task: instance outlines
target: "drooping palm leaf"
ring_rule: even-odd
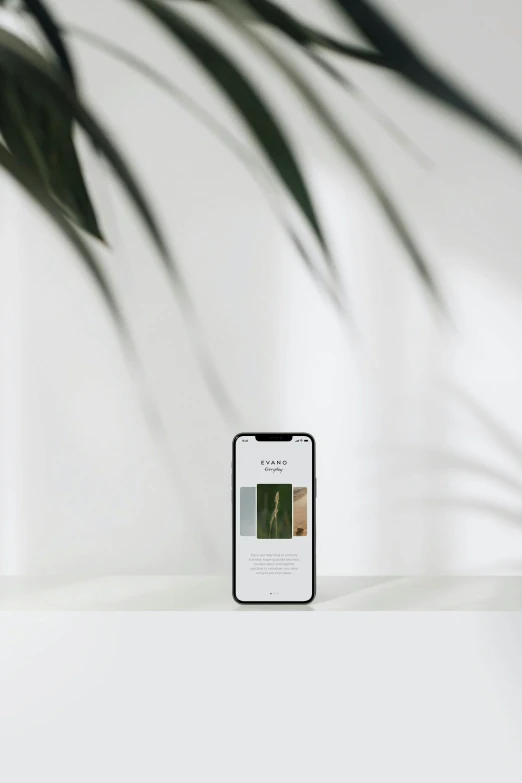
[[[257,22],[261,19],[294,40],[308,46],[312,44],[395,72],[429,97],[442,103],[449,109],[461,115],[481,128],[516,154],[522,157],[522,137],[511,129],[477,99],[429,62],[408,38],[399,25],[393,22],[387,13],[379,9],[370,0],[329,0],[343,11],[349,20],[376,50],[372,51],[346,44],[343,40],[324,33],[299,20],[292,14],[269,0],[244,0],[243,4],[257,12]],[[252,22],[252,18],[245,16],[245,22]],[[214,0],[202,0],[213,5]]]
[[[321,245],[331,269],[335,272],[335,266],[300,166],[294,153],[290,142],[267,102],[226,53],[194,25],[185,19],[170,6],[156,0],[130,0],[151,14],[169,34],[173,36],[196,60],[208,75],[219,87],[238,112],[295,200]]]
[[[72,113],[64,111],[54,99],[4,75],[0,80],[0,130],[6,144],[14,156],[32,170],[66,214],[77,226],[98,239],[104,238],[86,185],[74,140]]]
[[[63,72],[67,77],[72,87],[76,90],[76,77],[71,55],[61,33],[60,28],[53,14],[48,6],[41,0],[24,0],[24,5],[31,16],[35,19],[43,33],[49,45],[54,53]]]
[[[171,276],[181,285],[181,277],[162,232],[137,179],[108,132],[102,126],[93,113],[74,93],[58,72],[33,50],[16,37],[4,30],[0,30],[0,77],[5,76],[18,87],[32,89],[34,94],[41,94],[42,98],[49,100],[67,116],[72,116],[84,130],[94,145],[103,155],[122,184],[125,191],[131,199]]]
[[[54,223],[70,243],[83,261],[104,301],[113,320],[118,326],[121,335],[128,339],[122,315],[111,287],[102,267],[94,253],[78,231],[64,215],[39,179],[35,177],[32,171],[10,153],[4,146],[0,144],[0,168],[7,172],[42,209]]]
[[[367,51],[336,39],[315,29],[301,21],[284,9],[269,0],[243,0],[244,5],[252,9],[260,17],[252,16],[250,22],[261,20],[279,32],[285,35],[303,51],[326,73],[345,88],[401,146],[414,155],[422,165],[426,165],[427,157],[407,136],[405,132],[365,95],[358,86],[323,58],[318,49],[326,49],[364,62],[383,65],[384,58],[377,52]],[[211,4],[215,0],[205,0]]]
[[[323,58],[320,49],[326,49],[364,62],[383,65],[383,57],[377,52],[367,51],[331,37],[315,29],[299,20],[287,10],[268,0],[243,0],[244,13],[240,12],[242,21],[249,23],[262,21],[290,39],[294,43],[324,72],[344,87],[379,124],[406,150],[411,154],[424,166],[428,163],[427,157],[408,137],[404,131],[365,95],[358,86]],[[210,5],[216,4],[214,0],[201,0]]]
[[[103,239],[96,212],[89,194],[74,141],[72,114],[64,111],[53,100],[21,83],[16,83],[9,77],[3,76],[0,80],[0,131],[11,152],[37,176],[67,215],[76,225],[97,238]],[[25,8],[41,30],[64,76],[74,91],[75,87],[75,75],[71,57],[52,14],[41,0],[27,0]]]
[[[237,10],[243,4],[238,0],[211,0],[224,15],[227,20],[261,51],[275,63],[293,86],[331,136],[339,145],[359,171],[369,186],[414,265],[424,285],[439,307],[442,306],[442,299],[437,285],[430,270],[427,262],[399,209],[364,153],[318,93],[293,65],[287,57],[250,27],[245,28],[241,23]]]
[[[289,221],[285,216],[283,207],[272,193],[273,189],[256,157],[247,146],[237,139],[233,133],[206,109],[159,71],[154,68],[146,61],[104,37],[74,26],[69,26],[68,32],[128,66],[140,74],[163,92],[173,98],[199,122],[205,126],[214,136],[218,138],[244,167],[260,186],[275,217],[296,249],[309,272],[325,294],[330,298],[337,308],[345,311],[339,294],[319,270]]]
[[[396,23],[392,22],[388,15],[366,0],[332,0],[346,15],[348,19],[381,54],[385,65],[431,98],[436,100],[480,127],[520,157],[522,157],[522,137],[509,128],[477,100],[434,66],[430,64],[424,56],[414,45]]]
[[[166,454],[165,431],[162,419],[156,404],[148,391],[143,369],[135,344],[112,287],[99,260],[75,226],[71,224],[38,179],[33,176],[32,172],[0,145],[0,169],[9,174],[22,188],[26,193],[44,212],[70,244],[75,252],[75,256],[82,260],[83,264],[101,297],[113,324],[117,327],[118,335],[126,360],[128,368],[137,387],[140,397],[140,404],[150,430],[156,441]]]
[[[411,154],[425,167],[428,158],[412,141],[401,128],[370,100],[354,82],[323,58],[321,50],[325,49],[357,60],[376,65],[384,65],[384,59],[381,54],[353,46],[326,34],[297,19],[294,15],[269,0],[243,0],[244,4],[256,12],[261,20],[279,32],[285,35],[303,51],[327,74],[344,87],[379,124],[406,150]]]
[[[255,18],[268,24],[282,33],[298,44],[305,47],[318,46],[370,64],[383,65],[382,55],[378,52],[373,52],[347,43],[324,33],[301,21],[293,14],[270,0],[244,0],[244,5],[251,8],[255,13]],[[213,0],[209,0],[212,4]]]
[[[314,45],[345,55],[356,60],[384,67],[388,66],[380,53],[349,44],[341,39],[325,33],[300,20],[294,13],[269,0],[244,0],[242,8],[238,13],[238,17],[244,24],[264,23],[272,27],[302,46],[308,47]],[[198,3],[209,5],[214,4],[214,0],[191,0]]]
[[[396,23],[392,22],[389,16],[367,0],[329,0],[344,12],[349,20],[376,49],[372,51],[345,43],[342,39],[327,34],[297,19],[295,15],[270,0],[243,0],[243,7],[250,9],[255,13],[243,13],[244,24],[263,21],[305,47],[315,46],[392,71],[432,99],[441,103],[450,110],[459,114],[478,126],[517,155],[522,157],[522,139],[520,134],[510,128],[487,107],[426,59]],[[213,5],[216,0],[193,0]]]
[[[365,112],[370,116],[410,155],[415,158],[420,165],[426,168],[431,165],[431,160],[395,121],[384,112],[363,90],[336,67],[328,61],[315,49],[308,49],[309,57],[318,65],[320,69],[341,86],[354,98]]]
[[[206,378],[213,397],[225,414],[231,419],[236,415],[235,408],[231,402],[220,380],[204,342],[185,284],[147,199],[130,167],[108,133],[92,113],[72,90],[70,86],[56,70],[40,56],[17,38],[4,30],[0,30],[0,78],[7,77],[16,85],[31,88],[57,105],[67,115],[71,114],[110,165],[133,203],[158,251],[170,278],[174,282],[186,320],[192,327],[191,339],[198,355],[201,369]]]

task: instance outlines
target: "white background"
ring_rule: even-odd
[[[257,74],[279,107],[302,155],[350,293],[358,333],[348,337],[301,267],[256,184],[208,132],[145,81],[78,42],[77,55],[87,93],[115,133],[147,186],[188,280],[216,364],[241,413],[241,422],[224,422],[204,385],[179,310],[134,214],[91,155],[89,171],[113,250],[106,257],[132,323],[145,368],[147,387],[160,410],[168,436],[166,451],[152,441],[111,325],[88,280],[46,222],[1,182],[2,332],[2,393],[0,570],[4,573],[228,573],[230,568],[229,458],[232,436],[241,429],[307,429],[317,437],[320,478],[318,567],[320,573],[417,573],[451,571],[520,571],[522,560],[520,472],[522,431],[520,318],[522,226],[519,215],[522,167],[482,134],[367,66],[350,66],[347,70],[373,101],[400,124],[435,163],[428,171],[419,166],[350,98],[321,78],[317,83],[368,150],[413,225],[439,279],[452,314],[451,325],[440,326],[403,253],[361,181],[268,68],[213,22],[210,28]],[[517,127],[522,129],[522,98],[520,90],[522,6],[514,0],[428,2],[385,0],[436,61]],[[241,124],[187,58],[119,0],[57,0],[53,5],[69,20],[114,38],[153,63],[243,137]],[[324,3],[301,0],[293,5],[303,15],[340,34],[340,23],[323,13]],[[480,419],[470,397],[492,417]]]

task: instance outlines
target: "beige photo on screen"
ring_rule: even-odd
[[[307,536],[307,488],[293,487],[293,536]]]

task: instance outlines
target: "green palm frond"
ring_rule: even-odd
[[[87,186],[75,140],[75,130],[80,127],[99,155],[106,161],[136,210],[180,299],[204,373],[215,397],[227,408],[226,394],[211,363],[182,274],[148,197],[117,143],[86,103],[67,35],[53,11],[51,0],[20,0],[18,6],[40,31],[45,51],[38,51],[15,35],[0,28],[0,166],[32,196],[73,246],[85,264],[119,329],[126,329],[114,295],[101,266],[82,233],[104,241],[97,210]],[[347,121],[339,119],[333,108],[290,56],[292,50],[300,51],[366,109],[380,125],[424,164],[426,159],[397,123],[361,92],[349,68],[365,66],[415,90],[486,132],[495,141],[522,158],[522,137],[427,57],[396,21],[369,0],[329,0],[329,5],[347,21],[345,36],[341,23],[334,36],[307,21],[301,13],[284,7],[276,0],[191,0],[218,12],[243,39],[270,61],[363,178],[394,231],[421,282],[440,305],[441,296],[417,237],[370,159],[364,144],[357,142]],[[270,194],[270,204],[309,272],[342,311],[343,307],[342,273],[333,255],[304,165],[268,91],[259,87],[240,62],[226,52],[176,0],[126,0],[157,23],[172,42],[182,47],[232,106],[273,175],[274,182],[285,196],[286,203]],[[139,57],[124,52],[117,42],[107,42],[108,49],[160,86],[216,134],[256,177],[263,176],[254,153],[212,116],[212,112],[185,95],[169,77],[158,73]],[[307,244],[288,219],[284,207],[296,207],[303,227],[326,262],[323,272],[313,260]],[[353,44],[347,30],[356,31],[363,42]],[[14,8],[13,1],[0,0],[1,8]]]

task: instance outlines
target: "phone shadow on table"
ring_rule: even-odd
[[[236,608],[241,611],[313,611],[321,608],[321,605],[373,587],[395,579],[394,577],[372,576],[366,576],[348,577],[343,576],[339,577],[318,578],[316,598],[309,604],[236,604]]]

